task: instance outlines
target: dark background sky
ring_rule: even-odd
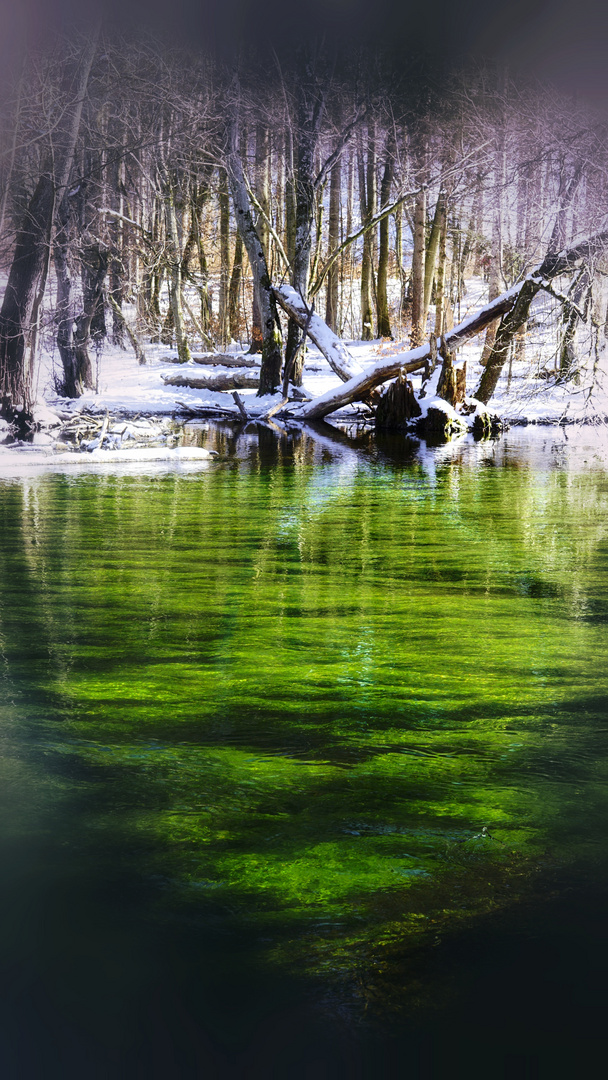
[[[378,42],[404,56],[422,49],[441,70],[460,65],[468,55],[502,58],[513,68],[554,80],[564,90],[591,98],[608,107],[608,2],[598,0],[506,0],[500,6],[486,0],[420,0],[415,4],[408,0],[95,0],[0,0],[0,65],[9,67],[18,55],[24,32],[36,44],[51,38],[54,28],[67,30],[102,11],[108,24],[136,33],[149,29],[167,38],[215,50],[227,56],[235,42],[273,45],[280,50],[300,36],[321,33],[344,48]]]

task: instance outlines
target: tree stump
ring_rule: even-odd
[[[473,420],[473,436],[476,441],[486,440],[497,436],[502,432],[508,429],[508,426],[498,415],[487,413],[477,413]]]
[[[443,362],[437,388],[437,396],[448,402],[454,408],[463,403],[466,393],[466,361],[461,368],[454,368],[454,354],[443,348],[442,354]]]
[[[380,398],[376,407],[375,426],[375,431],[402,431],[408,429],[411,420],[421,415],[421,409],[415,395],[411,382],[401,375],[395,381],[391,382]]]

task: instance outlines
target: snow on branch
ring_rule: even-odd
[[[343,341],[333,333],[324,321],[310,309],[295,289],[286,284],[274,287],[273,292],[278,303],[283,309],[311,339],[326,359],[336,374],[345,382],[361,374],[362,370],[356,360],[352,357]]]

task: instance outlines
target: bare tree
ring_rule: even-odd
[[[78,57],[65,64],[65,73],[58,106],[58,116],[35,191],[27,207],[16,239],[12,263],[0,315],[0,415],[15,422],[24,430],[32,415],[32,381],[38,323],[47,280],[51,247],[51,234],[55,212],[65,194],[73,161],[85,94],[96,49],[96,34],[83,45]]]

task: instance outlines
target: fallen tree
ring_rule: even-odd
[[[515,333],[528,319],[530,306],[537,293],[543,289],[550,290],[551,282],[557,277],[574,271],[580,263],[589,260],[603,251],[608,244],[608,229],[581,241],[567,249],[547,255],[543,262],[516,284],[446,333],[443,344],[451,353],[495,320],[501,318],[492,353],[475,397],[486,405],[493,394]],[[335,388],[296,408],[292,405],[283,410],[302,420],[320,419],[353,402],[363,400],[373,389],[398,376],[420,371],[432,362],[442,342],[433,336],[429,343],[396,355],[385,357],[366,369],[354,375],[340,387]]]
[[[335,373],[345,382],[360,374],[363,369],[351,355],[343,341],[332,331],[322,319],[311,310],[294,288],[288,285],[283,285],[272,288],[276,301],[285,312],[310,338],[328,362]]]
[[[204,389],[214,391],[229,391],[243,389],[257,389],[259,385],[259,374],[254,375],[246,371],[236,371],[229,374],[220,373],[204,377],[179,375],[171,376],[162,376],[165,385],[184,387],[195,389]]]
[[[431,362],[436,351],[430,343],[405,352],[383,358],[351,379],[342,386],[329,391],[298,408],[297,419],[320,419],[355,401],[363,400],[374,388],[401,374],[409,374],[424,368]],[[519,293],[520,286],[515,286],[462,322],[445,336],[445,342],[450,351],[458,348],[464,341],[478,333],[499,316],[511,309]]]
[[[231,368],[260,368],[259,361],[254,358],[245,356],[235,356],[230,354],[212,353],[199,356],[192,356],[191,358],[194,363],[204,366],[221,366]]]

